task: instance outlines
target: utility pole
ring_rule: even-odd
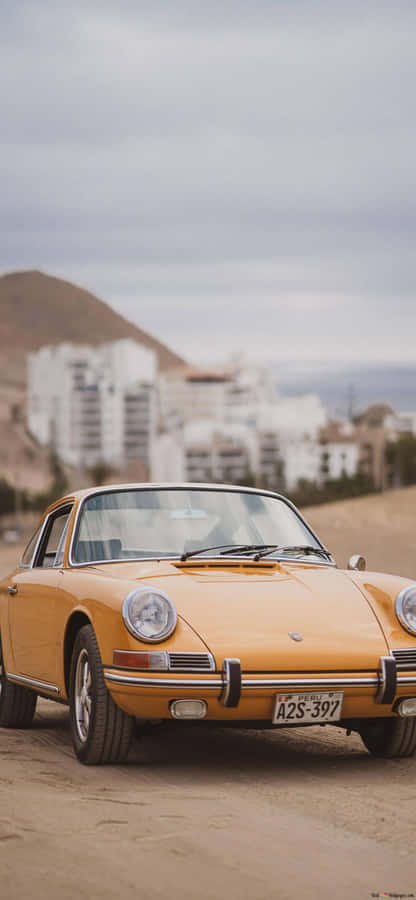
[[[353,383],[349,383],[347,391],[347,417],[352,424],[353,420],[356,400],[356,393],[355,388]]]

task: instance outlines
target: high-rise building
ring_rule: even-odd
[[[65,343],[52,347],[43,347],[38,352],[30,354],[28,360],[28,428],[41,445],[51,447],[62,461],[74,466],[92,466],[100,462],[121,467],[133,459],[138,459],[149,468],[155,429],[155,395],[156,361],[155,353],[130,339],[126,339],[95,347]]]

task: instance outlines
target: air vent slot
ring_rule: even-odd
[[[404,649],[391,650],[391,655],[395,658],[397,665],[397,670],[412,670],[416,669],[416,649],[409,648]]]
[[[205,652],[197,653],[199,652],[192,653],[168,652],[169,662],[169,670],[179,672],[210,672],[215,671],[215,662],[212,654]]]

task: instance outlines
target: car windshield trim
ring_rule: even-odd
[[[92,568],[106,564],[117,564],[124,565],[132,563],[144,563],[153,562],[155,563],[168,562],[176,563],[181,566],[185,564],[189,560],[182,560],[180,553],[175,555],[138,557],[130,557],[126,559],[114,558],[98,559],[91,562],[77,562],[71,563],[70,568]],[[208,558],[203,555],[200,557],[201,563],[218,562],[226,563],[233,562],[236,566],[241,562],[249,561],[251,563],[256,562],[263,563],[263,556],[260,560],[256,560],[252,555],[242,556],[218,554]],[[313,565],[327,565],[336,567],[336,563],[330,557],[320,560],[313,560]],[[264,557],[264,562],[272,563],[277,562],[288,561],[288,555],[281,554],[273,557],[269,560]],[[300,558],[294,558],[289,561],[295,563],[305,564],[305,560]],[[198,562],[199,557],[193,556],[192,561]]]
[[[114,558],[98,559],[88,562],[79,562],[74,559],[74,549],[78,536],[81,517],[84,506],[92,497],[133,492],[166,491],[170,492],[183,491],[248,494],[268,497],[279,501],[290,509],[320,548],[325,549],[321,541],[293,503],[286,496],[264,489],[258,490],[244,486],[230,485],[216,485],[188,483],[171,485],[152,483],[136,485],[113,486],[109,489],[103,488],[95,488],[87,493],[79,500],[71,530],[67,560],[68,568],[74,568],[92,566],[105,563],[152,562],[167,560],[180,560],[181,552],[170,553],[158,556],[153,555],[133,557],[126,559]],[[328,562],[317,562],[318,565],[335,565],[334,561],[328,559]],[[225,554],[220,557],[225,559]]]

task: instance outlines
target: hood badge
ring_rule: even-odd
[[[303,636],[301,633],[297,632],[289,632],[288,634],[291,639],[297,642],[301,642],[303,640]]]

